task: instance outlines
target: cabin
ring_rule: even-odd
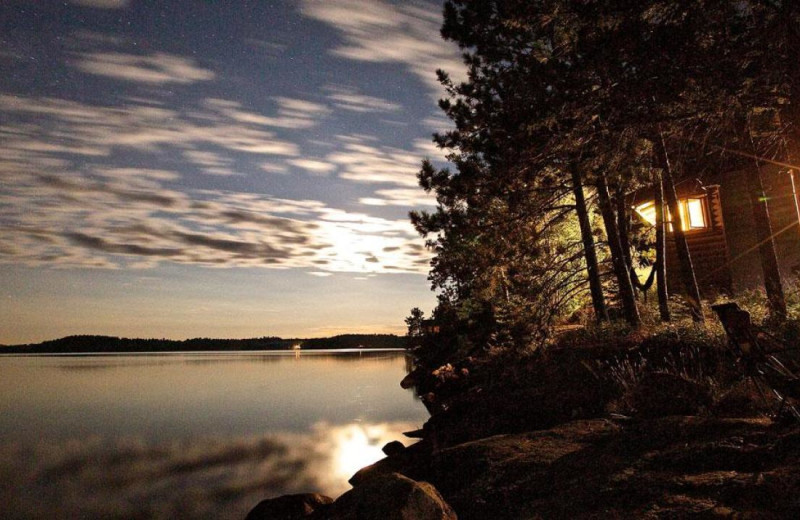
[[[440,331],[440,327],[434,319],[424,319],[422,321],[421,328],[424,335],[429,336],[437,335]]]
[[[710,176],[703,182],[693,179],[676,184],[680,214],[701,292],[706,298],[721,293],[728,294],[764,286],[746,174],[742,171],[731,171]],[[780,269],[784,277],[797,277],[800,270],[800,200],[798,196],[799,173],[771,165],[762,168],[761,172]],[[681,292],[677,253],[671,234],[670,216],[667,211],[666,259],[669,291]],[[639,190],[632,195],[633,214],[647,224],[655,226],[655,207],[652,190]]]

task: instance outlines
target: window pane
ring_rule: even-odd
[[[647,222],[651,225],[656,225],[655,202],[647,202],[636,207],[635,210],[638,215]]]
[[[679,213],[681,221],[682,229],[685,231],[689,229],[689,224],[687,215],[687,211],[686,207],[687,205],[685,200],[679,200]]]
[[[687,203],[688,223],[690,228],[707,228],[703,209],[702,199],[688,199]]]

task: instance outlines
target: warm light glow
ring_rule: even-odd
[[[703,205],[703,200],[699,198],[692,198],[688,199],[682,199],[678,201],[680,215],[684,231],[695,229],[700,229],[708,227],[706,221]],[[656,222],[656,215],[655,204],[652,200],[636,206],[634,210],[641,218],[651,226],[655,226]],[[668,230],[672,230],[671,220],[671,215],[668,208],[665,207],[665,218],[668,223]]]
[[[686,205],[688,216],[688,224],[690,228],[702,228],[706,227],[705,218],[703,210],[703,205],[701,199],[689,199],[686,201]]]
[[[645,221],[653,227],[656,223],[656,211],[654,202],[651,201],[646,203],[638,205],[635,208],[636,213]]]

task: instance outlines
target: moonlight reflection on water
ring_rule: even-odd
[[[314,491],[336,496],[350,488],[347,481],[357,470],[382,458],[381,446],[391,441],[402,439],[402,433],[415,424],[397,423],[331,425],[319,422],[308,434],[286,433],[246,438],[205,438],[187,442],[150,443],[142,439],[120,439],[111,442],[98,438],[51,443],[41,441],[30,445],[17,442],[0,447],[0,518],[100,518],[109,517],[166,519],[171,518],[213,518],[241,520],[252,507],[262,499],[282,494]]]
[[[293,352],[252,354],[179,354],[162,356],[0,357],[0,474],[0,518],[227,518],[240,520],[261,499],[288,493],[318,492],[335,497],[350,488],[347,480],[359,469],[383,457],[381,447],[394,439],[410,445],[402,432],[418,428],[428,417],[423,406],[398,384],[408,369],[403,352],[303,353],[298,359]]]
[[[346,479],[350,477],[361,468],[371,464],[384,457],[381,447],[396,437],[396,432],[388,431],[387,425],[357,425],[353,424],[335,431],[334,441],[335,445],[334,455],[335,474]]]

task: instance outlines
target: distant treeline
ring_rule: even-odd
[[[56,353],[107,353],[132,352],[206,351],[243,351],[266,350],[287,350],[299,345],[302,349],[393,348],[405,348],[405,337],[386,334],[348,334],[325,338],[301,339],[287,339],[276,337],[266,337],[247,339],[226,339],[196,338],[184,340],[154,339],[135,339],[93,335],[75,335],[36,344],[31,344],[0,347],[0,353],[17,354]]]

